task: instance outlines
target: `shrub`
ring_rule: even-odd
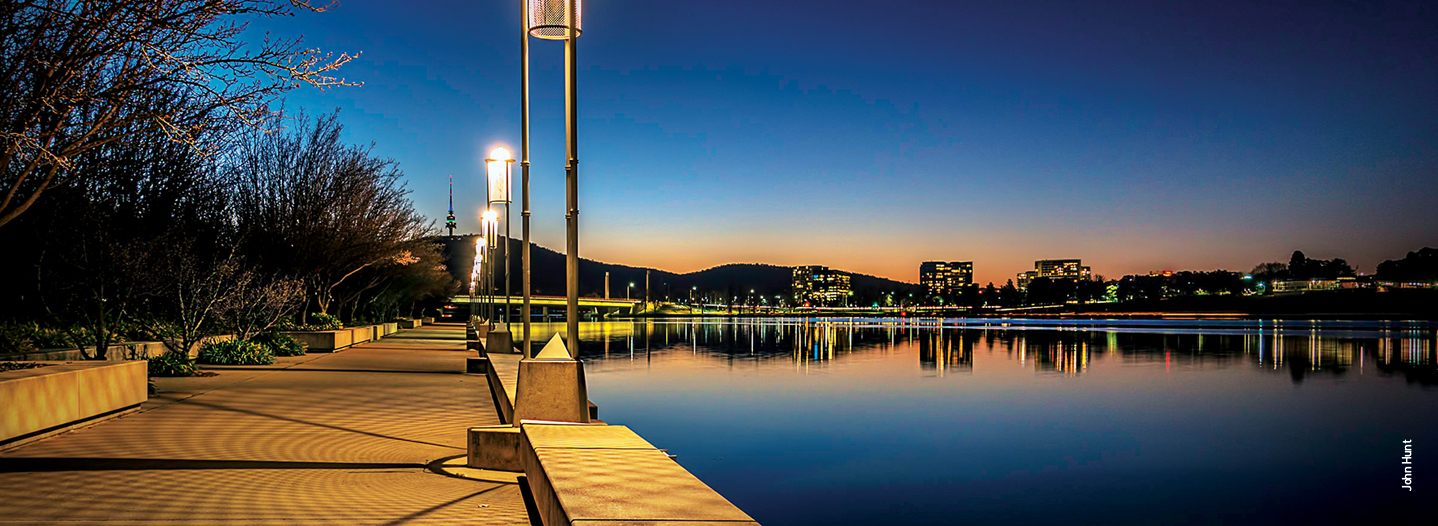
[[[231,341],[213,342],[205,343],[200,349],[197,361],[202,364],[225,365],[268,365],[274,363],[275,354],[267,347],[253,342],[241,340],[229,340]]]
[[[47,366],[51,364],[29,362],[0,362],[0,372],[15,370],[37,368]]]
[[[310,330],[335,330],[343,328],[343,325],[337,317],[331,315],[320,313],[312,313],[310,316],[310,326],[315,328]]]
[[[307,346],[286,334],[275,332],[265,332],[252,337],[250,341],[266,347],[276,356],[301,356],[306,354]]]
[[[293,319],[287,317],[282,319],[274,326],[280,330],[312,331],[335,330],[343,328],[343,325],[337,317],[331,315],[320,313],[313,313],[308,316],[311,323],[305,324],[296,323]]]
[[[149,375],[153,377],[185,377],[194,376],[197,371],[195,361],[180,353],[167,352],[148,359],[148,365]]]

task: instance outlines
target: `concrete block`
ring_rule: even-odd
[[[371,340],[373,336],[373,330],[369,327],[355,327],[347,329],[351,332],[351,345],[367,342]]]
[[[57,364],[45,367],[0,373],[0,442],[49,429],[68,425],[99,415],[139,405],[147,399],[147,363],[143,361],[125,362],[90,362]]]
[[[485,354],[486,349],[484,343],[477,338],[472,338],[466,341],[466,349],[480,352],[481,354]]]
[[[466,358],[466,373],[473,374],[487,374],[488,372],[489,359],[481,356],[482,357],[470,357]]]
[[[423,317],[422,320],[423,324],[430,325],[434,324],[436,322],[435,321],[434,317]]]
[[[541,517],[545,525],[574,524],[583,521],[641,522],[694,521],[753,523],[753,519],[671,459],[662,451],[650,449],[522,448],[524,470]]]
[[[411,329],[418,328],[422,323],[421,321],[412,319],[402,319],[397,322],[398,328],[403,329]]]
[[[485,341],[485,348],[487,353],[514,353],[515,349],[513,345],[511,335],[508,331],[500,330],[495,330],[488,332]]]
[[[341,329],[332,331],[286,331],[286,333],[298,341],[307,345],[309,352],[331,352],[348,347],[353,344],[354,331],[350,329]]]
[[[527,420],[588,423],[589,419],[587,391],[582,364],[570,356],[561,338],[556,334],[534,359],[521,360],[519,366],[513,418],[511,422],[521,422]]]
[[[517,472],[524,471],[519,452],[521,434],[520,429],[510,426],[482,426],[468,429],[467,466],[471,468]]]

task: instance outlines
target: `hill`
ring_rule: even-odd
[[[793,267],[748,263],[725,264],[695,272],[680,274],[656,269],[601,262],[580,258],[580,280],[581,296],[595,297],[603,295],[605,272],[609,273],[610,297],[624,297],[629,284],[634,283],[631,297],[640,298],[644,297],[645,273],[649,273],[651,299],[669,298],[680,301],[688,298],[691,292],[720,296],[731,293],[738,296],[746,296],[751,289],[758,295],[769,297],[781,295],[787,298],[791,292]],[[565,258],[563,254],[531,243],[532,277],[532,293],[538,295],[565,295]],[[850,273],[857,302],[872,302],[885,292],[919,295],[919,286],[870,275]],[[449,239],[441,238],[451,274],[463,284],[467,281],[475,251],[473,234]],[[522,285],[520,252],[523,245],[521,240],[510,240],[509,251],[512,291],[518,295]]]

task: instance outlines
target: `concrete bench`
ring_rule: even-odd
[[[624,426],[525,423],[521,428],[520,455],[526,478],[542,521],[546,526],[618,524],[634,525],[685,524],[758,524],[753,519],[694,476],[667,455]]]

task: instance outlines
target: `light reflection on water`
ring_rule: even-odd
[[[1428,522],[1413,496],[1399,489],[1401,439],[1437,445],[1438,349],[1434,327],[1422,322],[1257,322],[1227,319],[1210,327],[1195,321],[1065,325],[1017,320],[922,320],[683,319],[584,323],[580,348],[592,397],[606,422],[630,426],[657,445],[679,455],[682,464],[764,524],[1033,524],[1063,522],[1086,524]],[[563,325],[535,325],[537,345]]]

